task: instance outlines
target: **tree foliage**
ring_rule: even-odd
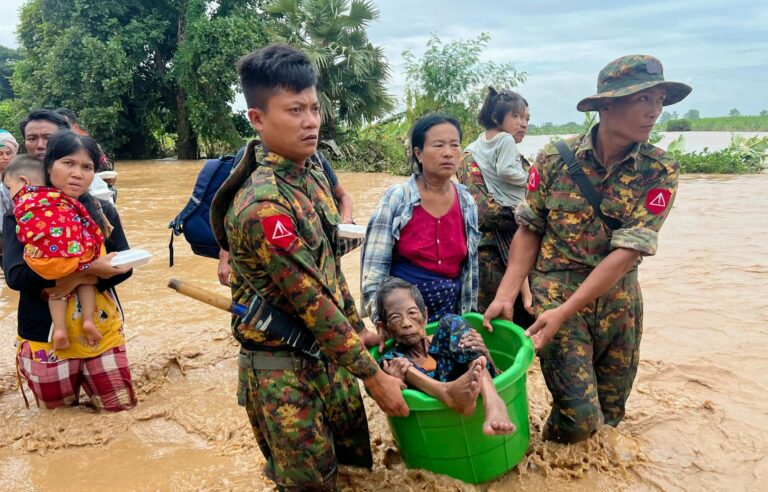
[[[10,48],[0,45],[0,100],[11,99],[15,96],[14,95],[11,85],[11,79],[14,67],[14,64],[22,58],[22,53],[18,50]]]
[[[691,121],[687,119],[683,118],[684,119],[676,119],[670,120],[666,122],[666,131],[691,131]]]
[[[269,42],[261,9],[262,2],[249,2],[239,1],[219,2],[217,8],[213,2],[202,0],[188,0],[185,39],[180,43],[174,58],[173,75],[179,87],[184,89],[188,102],[188,116],[195,134],[199,136],[199,145],[204,154],[210,155],[223,152],[241,145],[244,134],[242,115],[234,114],[231,105],[234,101],[239,82],[235,68],[238,59],[252,50]],[[245,135],[252,134],[249,128]]]
[[[228,104],[234,101],[235,63],[238,57],[267,42],[256,0],[99,0],[32,0],[23,7],[18,32],[20,43],[27,55],[15,65],[12,87],[25,108],[65,106],[78,112],[84,127],[109,151],[121,157],[157,156],[165,134],[179,134],[178,154],[182,157],[197,157],[198,136],[209,149],[231,145],[236,134]]]
[[[692,109],[688,111],[683,115],[683,119],[694,120],[700,119],[700,114],[699,110],[694,109]]]
[[[433,33],[427,43],[427,50],[421,58],[417,58],[411,51],[405,51],[403,55],[408,83],[407,96],[407,112],[409,119],[413,120],[428,112],[441,111],[456,117],[461,122],[466,134],[470,128],[477,129],[476,118],[485,95],[487,86],[491,85],[498,89],[505,88],[510,89],[525,81],[527,73],[516,70],[512,63],[498,63],[481,60],[481,55],[491,39],[487,33],[481,33],[476,39],[462,40],[444,43]]]
[[[335,138],[340,125],[355,128],[384,115],[393,108],[393,101],[386,90],[385,85],[389,77],[389,69],[381,47],[374,46],[368,39],[366,27],[379,17],[379,12],[372,2],[367,0],[275,0],[268,3],[265,8],[275,21],[269,27],[272,39],[290,44],[304,51],[312,61],[319,72],[318,95],[321,105],[324,124],[323,135],[327,138]]]

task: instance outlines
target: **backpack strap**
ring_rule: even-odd
[[[568,169],[568,173],[578,185],[582,193],[587,199],[591,205],[595,213],[612,231],[620,228],[622,224],[618,219],[606,216],[602,211],[600,205],[603,198],[601,193],[596,190],[594,186],[584,172],[582,166],[576,159],[574,153],[563,140],[558,140],[555,145],[561,157],[566,164]]]
[[[210,207],[210,220],[214,236],[221,248],[228,251],[229,247],[228,241],[224,227],[224,217],[241,185],[256,168],[259,164],[255,159],[255,148],[261,145],[261,141],[256,139],[249,142],[240,162],[236,162],[231,173],[215,194]]]

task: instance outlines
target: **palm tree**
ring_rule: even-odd
[[[307,54],[319,72],[318,95],[322,109],[324,138],[335,138],[340,123],[353,128],[384,115],[394,108],[393,99],[386,91],[384,84],[390,73],[382,48],[371,45],[365,30],[368,24],[379,17],[379,12],[372,2],[365,0],[275,0],[267,4],[265,10],[279,21],[272,25],[272,39],[293,45]]]

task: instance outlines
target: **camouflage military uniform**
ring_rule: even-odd
[[[569,174],[554,145],[550,144],[543,149],[530,173],[527,198],[516,212],[517,221],[542,237],[540,250],[531,277],[533,294],[538,314],[561,305],[569,298],[595,266],[615,248],[625,248],[638,251],[643,255],[655,255],[657,247],[657,235],[671,207],[677,189],[679,165],[658,148],[646,143],[636,144],[622,162],[612,166],[609,173],[597,160],[593,145],[597,132],[597,126],[592,132],[566,140],[590,180],[603,195],[601,208],[604,214],[620,220],[622,227],[612,232],[593,211],[587,200]],[[642,301],[636,266],[607,292],[563,323],[553,340],[540,351],[541,366],[548,387],[553,397],[553,406],[545,431],[545,437],[564,442],[574,442],[589,436],[601,421],[615,426],[623,419],[625,406],[637,369],[642,328]]]
[[[484,312],[493,300],[495,296],[507,266],[507,254],[511,240],[517,228],[513,208],[500,205],[490,196],[481,171],[470,153],[465,153],[457,175],[459,182],[465,185],[477,204],[478,210],[478,225],[481,235],[478,247],[479,280],[478,299],[478,312]],[[535,320],[524,308],[521,295],[515,301],[513,321],[520,326],[527,327]],[[528,161],[521,156],[523,167],[526,171],[531,167]]]
[[[266,473],[282,488],[334,488],[337,463],[371,467],[372,461],[366,417],[357,381],[351,375],[364,378],[372,375],[379,369],[355,332],[363,327],[336,256],[341,248],[336,227],[341,222],[327,181],[318,167],[310,165],[300,168],[293,162],[272,153],[267,153],[254,141],[249,146],[245,156],[217,195],[212,208],[212,222],[218,240],[228,247],[232,260],[232,295],[235,302],[249,306],[256,288],[271,305],[296,316],[315,334],[327,361],[298,356],[279,340],[269,339],[260,331],[233,318],[232,332],[245,348],[240,355],[238,400],[246,409],[259,445],[267,461]],[[269,369],[270,360],[290,356],[295,363],[291,369]]]

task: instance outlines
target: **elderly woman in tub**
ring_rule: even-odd
[[[387,338],[393,338],[394,344],[382,354],[380,363],[384,371],[393,376],[398,377],[412,387],[420,390],[439,400],[452,409],[466,416],[474,413],[478,394],[482,395],[485,414],[483,432],[487,435],[502,435],[514,433],[515,427],[510,420],[506,406],[496,391],[492,379],[497,372],[489,353],[480,335],[470,327],[460,316],[449,314],[442,316],[433,337],[427,336],[425,328],[428,317],[427,309],[418,288],[406,281],[395,277],[389,277],[377,289],[376,306],[378,315],[377,328]]]

